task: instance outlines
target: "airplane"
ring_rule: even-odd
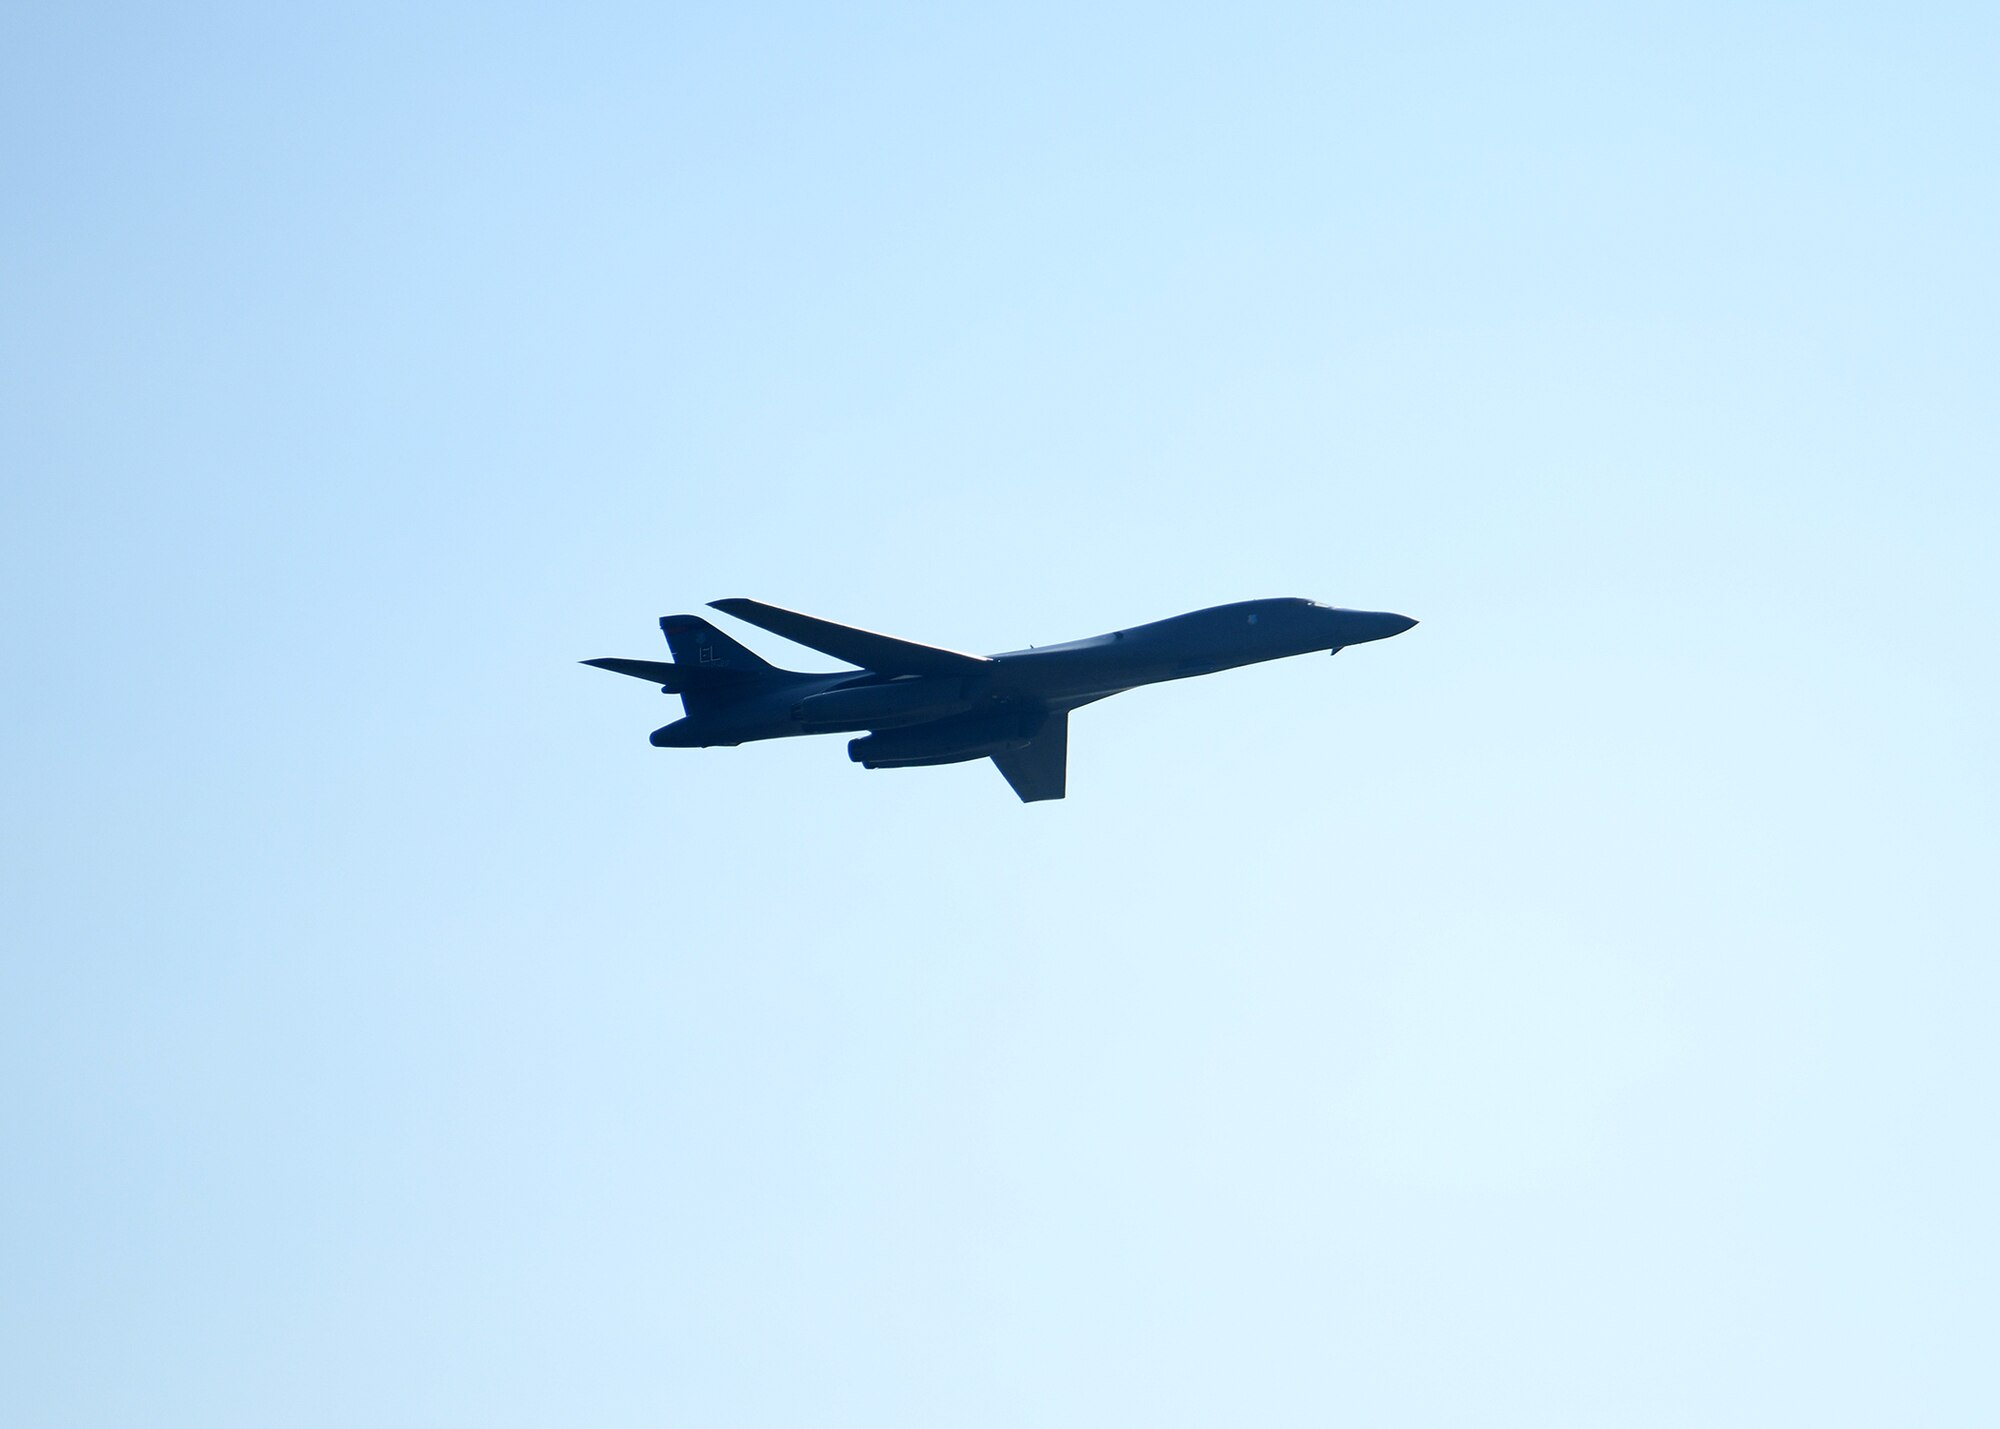
[[[747,599],[711,601],[710,608],[859,668],[824,674],[777,669],[697,615],[671,615],[659,620],[674,661],[599,658],[580,663],[653,682],[682,699],[685,717],[652,732],[649,742],[661,748],[728,746],[770,738],[868,730],[848,743],[848,758],[870,769],[930,766],[990,758],[1023,803],[1065,798],[1069,712],[1128,689],[1305,653],[1328,651],[1399,635],[1418,622],[1400,614],[1332,608],[1301,598],[1277,598],[1225,604],[1081,640],[983,656],[923,645]]]

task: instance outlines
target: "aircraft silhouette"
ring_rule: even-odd
[[[848,744],[848,757],[870,769],[937,765],[990,757],[1023,802],[1064,798],[1069,711],[1128,689],[1321,650],[1330,651],[1401,634],[1418,622],[1400,614],[1331,608],[1300,598],[1275,598],[1217,606],[1086,639],[983,657],[927,646],[741,598],[710,602],[712,608],[859,668],[830,674],[779,670],[696,615],[665,616],[659,622],[675,660],[666,662],[604,657],[582,663],[658,684],[682,699],[685,717],[651,733],[655,747],[703,747],[809,734],[869,730]]]

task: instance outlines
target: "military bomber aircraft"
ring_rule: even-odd
[[[848,743],[849,758],[870,769],[939,765],[990,757],[1024,803],[1065,797],[1068,715],[1076,708],[1135,687],[1388,638],[1418,623],[1400,614],[1332,608],[1297,597],[1231,603],[1068,643],[982,656],[917,644],[739,597],[711,602],[713,609],[859,668],[831,673],[803,673],[775,668],[697,615],[660,618],[673,662],[603,657],[581,663],[646,680],[682,698],[685,717],[652,732],[651,744],[665,748],[724,746],[795,735],[869,731]]]

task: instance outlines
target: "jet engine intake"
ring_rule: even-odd
[[[961,762],[1000,754],[1023,747],[1034,738],[1047,718],[1046,714],[1013,712],[999,715],[962,716],[911,727],[886,730],[848,742],[849,759],[868,767],[904,767]]]

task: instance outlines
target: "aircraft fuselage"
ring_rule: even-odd
[[[1398,634],[1417,623],[1402,615],[1331,608],[1295,597],[1226,604],[1071,642],[996,654],[970,669],[940,674],[888,675],[867,671],[808,674],[772,671],[772,678],[746,686],[723,706],[702,711],[655,731],[651,743],[663,747],[734,745],[757,740],[858,730],[879,731],[977,718],[1014,710],[1044,713],[1073,708],[1129,689],[1301,654],[1330,651]]]

